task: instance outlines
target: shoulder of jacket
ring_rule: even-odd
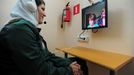
[[[36,28],[33,24],[28,21],[24,20],[25,19],[21,19],[12,23],[7,24],[5,27],[6,27],[10,30],[19,29],[21,30],[32,31],[31,28]]]

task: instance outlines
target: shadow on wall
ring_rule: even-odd
[[[125,23],[124,19],[124,15],[123,17],[124,13],[120,10],[119,11],[115,10],[117,11],[107,11],[109,12],[108,15],[108,28],[105,28],[99,29],[97,33],[93,33],[92,35],[96,38],[102,38],[100,37],[104,38],[102,37],[109,38],[119,38],[123,36],[122,34],[124,34],[123,31],[124,30],[123,27],[124,29],[123,25],[125,24],[124,21]]]
[[[109,75],[109,69],[107,69],[98,65],[94,64],[89,62],[88,65],[89,71],[89,75]],[[134,61],[133,61],[129,63],[116,72],[116,75],[134,75]]]
[[[9,20],[8,19],[12,18],[7,16],[2,16],[0,13],[0,30],[7,24]]]
[[[4,24],[3,23],[5,22],[1,17],[0,15],[0,30],[3,28]]]
[[[127,65],[123,67],[123,68],[119,70],[117,75],[134,75],[134,61],[131,62]]]

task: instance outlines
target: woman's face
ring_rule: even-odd
[[[39,5],[37,9],[38,11],[38,15],[37,19],[39,24],[42,24],[43,22],[44,17],[46,16],[45,13],[45,6],[46,5],[43,4]]]
[[[92,13],[90,16],[91,21],[92,20],[94,19],[94,15]]]

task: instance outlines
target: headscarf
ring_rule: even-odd
[[[38,23],[37,18],[38,11],[37,13],[37,8],[35,0],[18,0],[16,4],[13,8],[10,14],[12,18],[22,18],[30,22],[35,25],[39,24]]]

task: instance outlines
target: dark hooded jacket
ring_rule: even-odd
[[[1,31],[0,34],[0,44],[3,44],[0,46],[2,46],[0,50],[0,67],[2,75],[72,75],[72,70],[69,66],[69,64],[72,62],[68,59],[64,59],[56,56],[50,52],[48,50],[47,45],[45,41],[39,33],[40,30],[35,26],[31,23],[30,22],[23,19],[16,19],[18,20],[13,20],[6,25],[4,27]]]

